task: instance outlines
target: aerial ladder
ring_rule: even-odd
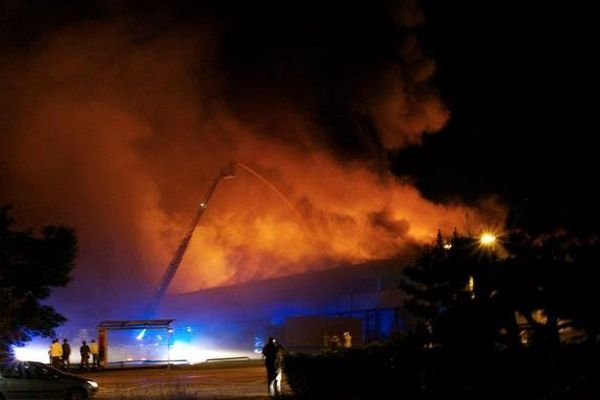
[[[215,177],[201,201],[198,204],[194,215],[191,222],[164,273],[157,288],[154,293],[149,308],[148,313],[154,316],[160,303],[176,273],[182,261],[190,242],[196,227],[198,224],[219,184],[223,180],[230,179],[235,177],[234,170],[234,162],[229,162],[220,169],[219,174]]]

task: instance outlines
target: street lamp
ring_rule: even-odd
[[[486,247],[490,247],[495,245],[497,241],[497,239],[496,235],[490,232],[485,232],[480,235],[479,241],[480,245]]]
[[[486,258],[490,257],[491,260],[495,260],[497,255],[497,251],[502,250],[501,246],[496,246],[498,242],[498,238],[496,234],[491,231],[483,231],[479,236],[478,240],[481,253],[486,255],[485,259]],[[466,287],[466,291],[471,293],[471,299],[475,299],[475,278],[473,275],[469,275]]]

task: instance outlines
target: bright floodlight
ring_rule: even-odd
[[[481,235],[479,240],[481,245],[486,246],[491,246],[495,244],[497,239],[495,235],[491,233],[487,232]]]

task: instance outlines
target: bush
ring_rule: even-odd
[[[349,400],[368,399],[390,399],[417,393],[419,387],[420,371],[419,353],[410,350],[409,346],[396,343],[384,345],[376,345],[316,355],[300,354],[291,354],[286,357],[284,371],[287,377],[287,381],[297,398],[324,399],[332,399],[341,398]]]
[[[472,399],[543,399],[549,396],[559,399],[571,399],[574,392],[600,393],[600,385],[596,384],[600,376],[596,364],[600,351],[598,345],[562,346],[553,353],[533,349],[501,350],[476,353],[467,348],[459,352],[436,348],[424,350],[419,346],[406,340],[397,340],[389,344],[372,346],[316,355],[293,354],[286,356],[284,370],[289,385],[298,399],[342,399],[346,400],[416,398],[439,399],[457,398]]]

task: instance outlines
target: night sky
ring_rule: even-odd
[[[156,282],[189,219],[190,207],[222,164],[232,158],[252,164],[292,201],[313,231],[309,240],[282,202],[244,181],[221,197],[188,257],[198,269],[185,268],[196,288],[300,272],[319,262],[355,262],[383,258],[434,235],[438,228],[464,227],[469,211],[474,219],[499,222],[505,205],[507,227],[524,227],[533,232],[550,232],[561,228],[586,235],[597,233],[596,155],[594,46],[589,14],[572,3],[422,0],[418,1],[319,2],[315,1],[4,1],[0,4],[0,203],[13,203],[18,221],[28,227],[60,222],[74,227],[81,235],[80,281],[133,272],[143,282]],[[121,294],[131,283],[113,280]],[[96,287],[83,284],[74,297]],[[208,251],[213,268],[202,267]]]
[[[449,124],[438,134],[425,137],[423,145],[398,152],[392,157],[395,172],[413,176],[427,195],[441,199],[458,195],[466,199],[475,198],[483,193],[496,193],[514,209],[513,223],[525,226],[531,230],[550,230],[561,227],[587,233],[596,233],[599,220],[596,169],[597,135],[594,93],[597,89],[596,65],[593,61],[592,24],[580,4],[556,4],[549,2],[458,1],[452,2],[426,0],[422,3],[428,19],[421,32],[424,45],[438,65],[435,81],[452,114]]]

